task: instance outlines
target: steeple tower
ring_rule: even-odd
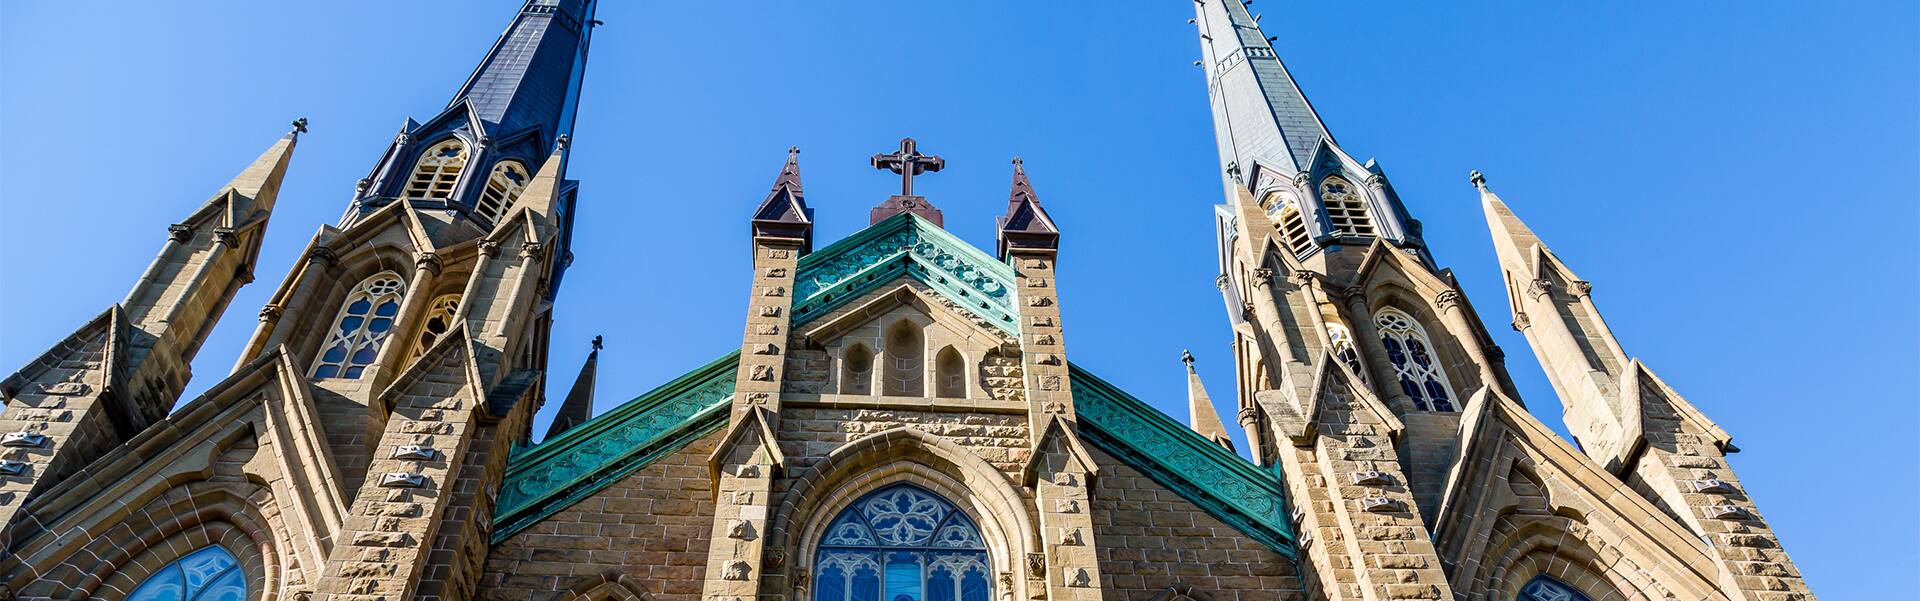
[[[430,208],[448,208],[480,223],[478,230],[488,230],[517,194],[527,186],[534,170],[560,140],[571,134],[581,88],[597,0],[528,0],[442,112],[422,124],[409,119],[369,176],[361,181],[341,226],[349,225],[399,198]]]
[[[1243,0],[1195,0],[1196,23],[1203,57],[1197,64],[1205,69],[1227,203],[1237,214],[1264,213],[1280,231],[1275,241],[1286,251],[1305,261],[1325,250],[1366,246],[1379,238],[1426,258],[1417,223],[1409,217],[1377,163],[1357,161],[1338,145],[1270,44],[1275,39],[1265,35]],[[1350,266],[1358,252],[1324,260],[1332,265],[1309,264],[1318,271],[1333,272]]]

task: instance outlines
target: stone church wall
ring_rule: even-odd
[[[1095,484],[1091,506],[1105,599],[1149,601],[1171,590],[1192,591],[1191,597],[1219,601],[1260,601],[1305,599],[1293,560],[1244,535],[1162,485],[1098,449],[1090,449],[1102,471]]]
[[[492,547],[481,582],[479,598],[490,600],[542,600],[557,597],[559,592],[618,578],[644,587],[654,601],[699,600],[712,526],[713,501],[707,460],[724,434],[724,430],[709,435],[522,531]]]

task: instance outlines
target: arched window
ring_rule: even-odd
[[[840,394],[866,395],[871,394],[872,383],[873,354],[865,345],[855,344],[846,350],[842,358],[842,366],[839,387]]]
[[[511,206],[528,184],[530,177],[524,165],[516,160],[505,160],[496,164],[490,174],[485,188],[475,207],[476,212],[481,218],[490,223],[495,222],[504,210]]]
[[[247,599],[246,578],[236,559],[222,547],[216,545],[203,548],[161,568],[150,576],[127,597],[127,601],[243,601]]]
[[[1267,215],[1279,228],[1287,248],[1296,255],[1304,254],[1313,248],[1311,240],[1297,202],[1292,196],[1281,192],[1275,192],[1268,195],[1262,205]]]
[[[1410,316],[1396,309],[1388,308],[1375,315],[1375,321],[1403,392],[1409,396],[1419,410],[1454,411],[1453,394],[1427,334]]]
[[[412,353],[409,359],[417,359],[426,353],[433,344],[453,326],[460,299],[460,294],[447,294],[434,298],[430,304]]]
[[[965,360],[961,354],[949,345],[936,356],[936,396],[944,398],[966,398],[967,392],[965,369]]]
[[[1367,236],[1375,235],[1374,228],[1367,210],[1365,198],[1346,181],[1338,176],[1330,176],[1321,183],[1321,199],[1332,228],[1346,235]]]
[[[925,490],[909,484],[897,484],[867,495],[833,518],[815,556],[814,601],[990,601],[992,586],[984,542],[975,524],[953,504]]]
[[[902,321],[889,328],[885,343],[885,358],[883,388],[882,394],[893,396],[907,396],[920,397],[926,394],[924,383],[925,375],[922,337],[918,327],[910,321]]]
[[[432,147],[420,156],[408,181],[404,195],[407,199],[420,200],[444,200],[452,197],[457,179],[467,164],[468,154],[466,146],[457,139],[449,139]]]
[[[404,283],[395,272],[385,271],[363,280],[348,296],[330,330],[312,369],[312,378],[319,379],[340,377],[357,379],[374,360],[383,343],[389,336],[404,293]]]
[[[1517,601],[1591,601],[1588,597],[1574,588],[1547,575],[1539,575],[1534,578],[1523,587],[1517,597]]]
[[[1362,384],[1368,383],[1368,377],[1364,367],[1360,360],[1351,332],[1346,326],[1336,323],[1328,323],[1327,327],[1333,355],[1350,369],[1358,378]]]

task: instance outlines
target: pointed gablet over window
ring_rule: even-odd
[[[1008,206],[1006,214],[998,218],[998,229],[997,254],[1004,259],[1011,248],[1057,250],[1060,231],[1039,201],[1024,170],[1023,160],[1017,157],[1012,160],[1014,170]]]

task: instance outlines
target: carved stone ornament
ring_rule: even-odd
[[[237,246],[238,242],[236,232],[233,228],[221,227],[216,227],[212,231],[216,243],[229,247]]]
[[[1694,492],[1730,493],[1733,492],[1733,487],[1727,482],[1714,478],[1708,478],[1704,479],[1691,481],[1691,485]]]
[[[390,472],[382,475],[380,482],[380,487],[391,488],[420,488],[425,486],[427,477],[423,474],[403,472]]]
[[[1516,331],[1523,332],[1530,327],[1530,320],[1525,312],[1516,312],[1512,322],[1512,328]]]
[[[762,317],[779,317],[781,309],[779,306],[771,305],[760,306],[759,315]]]
[[[1364,308],[1366,301],[1365,288],[1358,286],[1351,286],[1342,290],[1340,294],[1345,301],[1350,305],[1356,306]]]
[[[1215,283],[1216,283],[1216,287],[1225,292],[1231,280],[1224,274],[1221,275],[1217,276]]]
[[[1353,483],[1363,485],[1383,485],[1388,484],[1392,481],[1387,474],[1376,470],[1367,470],[1363,471],[1357,471],[1350,474]]]
[[[168,231],[169,239],[174,242],[183,244],[189,241],[192,237],[192,228],[185,224],[173,224],[168,227]]]
[[[731,581],[746,581],[749,577],[751,567],[748,563],[744,561],[737,560],[728,564],[723,575],[723,579]]]
[[[763,559],[764,569],[768,571],[775,571],[783,569],[786,557],[785,551],[781,549],[770,549],[765,552]]]
[[[1589,281],[1577,280],[1572,283],[1571,288],[1576,297],[1590,297],[1593,286]]]
[[[1081,530],[1077,528],[1073,528],[1065,531],[1062,536],[1061,543],[1063,545],[1077,546],[1084,545],[1084,538]]]
[[[0,460],[0,475],[9,476],[15,476],[23,474],[25,472],[27,464],[22,461],[7,459],[9,460]]]
[[[1506,356],[1505,352],[1500,346],[1490,344],[1486,346],[1484,351],[1489,360],[1495,362],[1503,362]]]
[[[1085,568],[1074,568],[1067,583],[1069,587],[1083,588],[1091,586],[1091,573]]]
[[[312,263],[321,264],[324,268],[338,263],[339,259],[338,254],[330,248],[323,246],[312,248],[305,257]]]
[[[498,255],[500,245],[497,241],[491,240],[482,240],[477,244],[477,248],[482,256],[493,257]]]
[[[734,519],[728,521],[727,537],[739,540],[750,540],[754,538],[754,531],[750,522],[739,519]]]
[[[744,464],[737,467],[735,471],[735,476],[741,478],[757,478],[760,474],[759,466],[755,464]]]
[[[271,322],[278,319],[283,313],[284,309],[277,305],[269,304],[264,306],[259,313],[259,321],[264,322]]]
[[[807,589],[810,582],[810,573],[808,569],[804,568],[798,568],[792,572],[791,578],[794,589],[803,590]]]
[[[1265,288],[1271,285],[1274,274],[1273,269],[1261,267],[1253,270],[1253,284],[1255,288]]]
[[[437,455],[437,451],[430,447],[418,445],[405,445],[396,448],[391,457],[397,459],[415,461],[432,461]]]
[[[1443,312],[1451,309],[1457,306],[1461,299],[1460,293],[1454,290],[1445,290],[1436,295],[1434,302],[1436,306]]]
[[[433,274],[437,275],[441,273],[442,265],[442,260],[436,253],[428,252],[421,252],[416,254],[415,259],[416,268],[426,269]]]
[[[37,448],[45,446],[49,439],[43,434],[36,432],[12,432],[0,437],[0,446],[18,448]]]
[[[1295,284],[1302,287],[1310,285],[1313,281],[1315,277],[1314,273],[1304,269],[1300,269],[1289,274],[1289,280]]]
[[[1728,504],[1721,504],[1719,505],[1712,505],[1705,508],[1707,517],[1712,519],[1733,520],[1741,520],[1747,517],[1746,511],[1740,507]]]
[[[1056,501],[1056,513],[1073,514],[1080,512],[1080,506],[1078,500],[1068,499],[1060,499]]]
[[[41,393],[52,396],[79,396],[86,395],[90,390],[89,386],[82,382],[66,381],[41,386]],[[78,379],[81,374],[75,374],[73,378]]]
[[[545,245],[539,242],[527,242],[520,247],[519,254],[523,259],[536,259],[541,256],[545,249]]]
[[[1529,286],[1529,294],[1536,298],[1550,295],[1552,290],[1552,280],[1545,278],[1533,279]]]
[[[1370,497],[1364,497],[1360,500],[1363,511],[1372,512],[1390,512],[1397,510],[1397,504],[1393,499],[1385,497]]]
[[[1044,579],[1046,572],[1046,558],[1044,554],[1038,553],[1028,553],[1026,564],[1028,577],[1034,579]]]

